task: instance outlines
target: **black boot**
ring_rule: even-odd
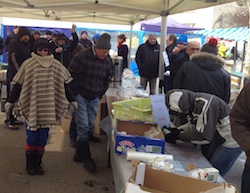
[[[76,150],[74,156],[73,160],[76,162],[81,162],[83,163],[83,167],[89,171],[93,172],[93,171],[97,170],[96,169],[95,163],[91,156],[89,146],[89,142],[87,141],[85,142],[80,142],[82,143],[77,142]]]
[[[92,159],[89,147],[89,143],[90,142],[86,141],[82,143],[83,153],[83,158],[82,156],[83,162],[83,167],[88,170],[88,171],[93,172],[96,170],[96,166],[94,160]]]
[[[26,169],[28,174],[31,175],[35,175],[36,173],[35,163],[36,159],[36,151],[26,151]]]
[[[73,161],[78,162],[80,162],[80,164],[83,160],[83,147],[81,146],[84,146],[80,143],[76,143],[76,148],[75,153],[73,159]]]
[[[43,175],[44,173],[44,172],[43,168],[41,164],[42,164],[42,159],[44,152],[45,151],[37,151],[36,157],[35,168],[37,174],[39,175]]]

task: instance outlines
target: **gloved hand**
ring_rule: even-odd
[[[179,139],[180,130],[176,128],[173,128],[163,127],[163,132],[165,136],[165,141],[170,143],[174,143],[175,144],[177,139]]]
[[[6,102],[5,104],[5,108],[6,114],[8,112],[13,108],[14,104],[9,102]]]
[[[77,109],[78,108],[78,104],[77,101],[73,101],[72,100],[71,105],[74,109]]]

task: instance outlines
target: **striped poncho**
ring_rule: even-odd
[[[20,114],[24,117],[28,127],[27,128],[31,130],[36,130],[40,128],[50,128],[54,126],[61,118],[66,111],[68,104],[66,97],[64,83],[68,84],[73,79],[68,71],[58,60],[54,59],[53,55],[44,56],[44,57],[32,53],[32,57],[26,60],[21,66],[17,73],[13,79],[12,83],[14,84],[19,83],[22,87],[19,99],[17,103],[18,110]]]

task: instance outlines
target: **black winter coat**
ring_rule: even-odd
[[[17,72],[23,62],[30,57],[31,57],[30,45],[29,43],[25,43],[21,41],[16,37],[12,39],[8,46],[8,60],[7,77],[7,81],[10,83]]]
[[[62,46],[62,50],[63,49],[61,53],[56,53],[55,50],[58,47],[60,47],[56,42],[52,48],[52,53],[56,59],[60,61],[67,69],[69,65],[72,58],[72,54],[77,45],[79,41],[78,37],[76,33],[72,33],[73,41],[70,41],[68,38],[66,44]]]
[[[202,53],[193,54],[190,59],[190,61],[185,62],[180,69],[173,83],[173,88],[183,89],[187,89],[196,92],[203,92],[212,94],[217,96],[224,100],[227,103],[229,103],[230,97],[230,85],[231,79],[229,74],[223,67],[226,61],[218,56],[209,53],[201,52]]]
[[[136,57],[135,59],[138,66],[139,71],[139,75],[142,77],[151,78],[157,78],[158,76],[159,62],[159,58],[160,46],[156,41],[156,44],[152,45],[147,41],[144,44],[140,45],[136,53]]]
[[[126,44],[122,44],[120,48],[118,48],[118,56],[122,56],[123,60],[123,65],[122,69],[127,68],[128,68],[128,46]]]

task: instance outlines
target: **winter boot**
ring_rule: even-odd
[[[80,164],[83,160],[83,145],[82,144],[77,142],[76,144],[76,148],[75,153],[73,159],[73,161],[78,162],[80,162]]]
[[[42,164],[42,159],[44,152],[45,151],[37,151],[35,165],[35,169],[37,174],[39,175],[43,175],[44,173],[44,172],[43,168],[41,164]]]
[[[36,159],[36,151],[26,151],[26,169],[28,174],[31,175],[35,175],[36,173],[35,163]]]
[[[94,160],[92,159],[89,147],[89,143],[90,142],[86,141],[81,144],[82,146],[83,154],[82,158],[83,162],[83,167],[87,170],[91,172],[94,172],[96,170],[96,166]]]

